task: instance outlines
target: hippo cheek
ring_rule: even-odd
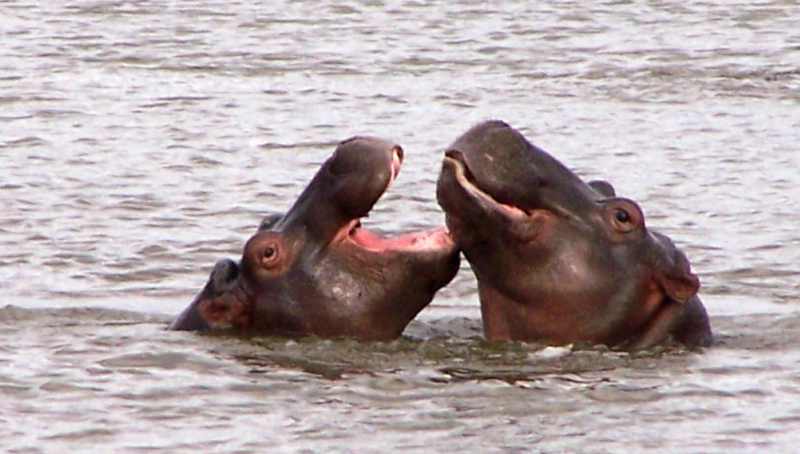
[[[698,310],[690,306],[700,304],[696,298],[700,283],[698,278],[692,271],[688,260],[684,254],[674,246],[668,238],[655,232],[646,232],[645,239],[625,249],[625,258],[621,263],[629,263],[629,270],[637,270],[620,283],[628,282],[636,291],[630,294],[620,292],[617,298],[620,308],[625,308],[623,326],[611,337],[623,347],[630,349],[640,349],[647,348],[665,340],[672,331],[681,329],[682,319],[687,311]],[[711,339],[706,317],[705,326],[695,329],[681,341],[685,340],[696,334],[705,339]],[[703,317],[705,313],[700,305]]]
[[[566,295],[581,294],[580,287],[587,284],[587,279],[595,280],[598,274],[590,271],[584,250],[590,246],[565,234],[566,228],[552,213],[542,212],[535,229],[524,229],[525,233],[530,233],[532,237],[524,239],[500,232],[495,232],[493,240],[472,245],[464,248],[464,253],[478,279],[480,287],[489,287],[508,298],[521,304],[534,300],[539,301],[544,299],[552,301],[556,295],[562,294]]]

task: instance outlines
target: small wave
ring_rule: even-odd
[[[308,142],[286,143],[278,143],[270,142],[264,143],[259,145],[259,148],[266,149],[289,149],[312,148],[321,148],[334,147],[340,143],[337,141],[322,141],[320,142]]]
[[[220,363],[210,361],[200,356],[185,353],[171,352],[147,352],[145,353],[133,353],[116,356],[98,361],[99,365],[109,368],[141,368],[180,369],[188,369],[202,371],[208,371],[219,367]]]
[[[38,137],[34,136],[30,136],[21,138],[17,139],[13,139],[5,142],[0,142],[0,148],[25,147],[30,147],[45,146],[49,144],[48,142]]]
[[[168,318],[162,315],[139,313],[131,311],[92,307],[58,308],[28,308],[12,305],[7,305],[0,308],[0,325],[16,325],[20,323],[35,322],[43,322],[50,323],[67,321],[71,324],[82,323],[90,324],[99,323],[110,323],[114,322],[124,324],[151,323],[165,323]]]

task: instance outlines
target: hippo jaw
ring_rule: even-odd
[[[403,153],[400,147],[375,138],[354,138],[341,143],[334,154],[322,167],[286,214],[268,216],[262,223],[257,233],[247,241],[238,265],[229,260],[218,263],[203,290],[171,326],[172,329],[200,330],[229,328],[267,334],[302,335],[312,334],[324,337],[346,336],[364,339],[389,339],[399,336],[408,322],[431,301],[435,292],[452,280],[458,270],[459,250],[447,230],[443,227],[393,236],[381,236],[362,227],[361,218],[367,215],[397,176],[403,160]]]

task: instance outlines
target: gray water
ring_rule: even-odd
[[[800,442],[800,152],[800,5],[795,1],[720,2],[618,1],[596,2],[474,2],[372,1],[368,2],[106,1],[48,2],[0,1],[0,451],[12,453],[58,452],[561,452],[793,452]],[[287,209],[338,141],[355,134],[379,135],[401,143],[407,152],[403,171],[367,221],[369,227],[394,233],[443,223],[433,192],[443,148],[473,123],[488,118],[504,119],[586,178],[605,178],[644,207],[648,224],[668,234],[686,251],[703,282],[702,294],[718,338],[714,348],[691,352],[674,345],[635,355],[589,346],[548,347],[532,344],[488,344],[481,340],[476,283],[466,266],[397,341],[385,343],[228,337],[164,331],[167,322],[193,298],[218,258],[235,257],[264,214]]]

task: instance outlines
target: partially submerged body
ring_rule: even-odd
[[[242,332],[284,335],[309,335],[379,340],[397,338],[407,325],[432,299],[437,290],[450,282],[458,270],[459,251],[444,227],[384,238],[361,227],[360,218],[366,216],[398,173],[403,157],[402,148],[378,138],[356,137],[340,143],[332,157],[327,160],[287,213],[266,217],[256,234],[246,242],[239,264],[230,260],[218,261],[204,288],[191,304],[171,325],[171,329],[188,330],[231,329]]]
[[[558,343],[585,342],[601,343],[635,349],[648,347],[663,341],[670,335],[688,346],[710,345],[711,332],[706,311],[697,295],[699,280],[691,271],[688,259],[666,236],[646,228],[643,212],[632,200],[616,197],[612,186],[606,182],[586,183],[550,155],[531,144],[517,131],[502,122],[490,121],[472,127],[447,149],[437,187],[437,197],[446,214],[448,227],[470,263],[478,280],[485,337],[491,340],[520,340]]]

